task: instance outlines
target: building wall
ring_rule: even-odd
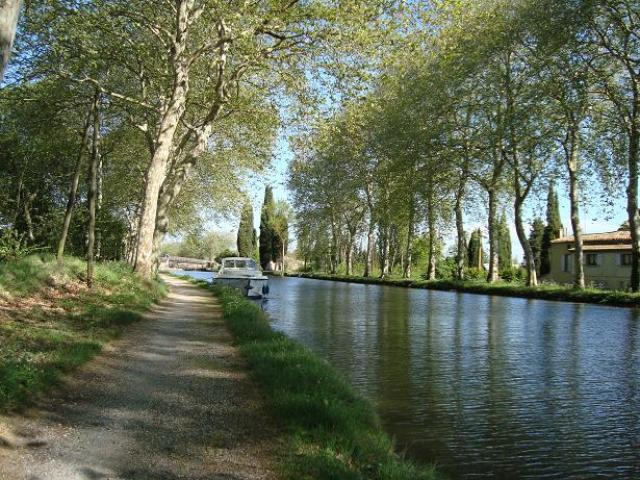
[[[584,268],[585,276],[585,281],[588,286],[596,286],[602,288],[620,290],[624,290],[628,289],[631,270],[630,266],[621,265],[620,256],[624,253],[629,253],[629,250],[585,252],[585,263],[587,253],[597,253],[599,256],[599,266],[590,266],[585,264]],[[564,255],[569,254],[574,255],[568,250],[574,245],[565,243],[551,244],[550,259],[551,273],[544,279],[553,281],[560,284],[573,284],[573,256],[569,261],[570,271],[564,271]]]

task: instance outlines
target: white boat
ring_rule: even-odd
[[[222,259],[220,268],[213,281],[217,285],[226,285],[241,290],[247,297],[254,298],[261,298],[269,293],[268,279],[261,271],[255,260],[244,257],[230,257]]]

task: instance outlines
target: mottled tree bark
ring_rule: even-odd
[[[631,237],[632,249],[632,268],[630,282],[631,291],[636,292],[640,291],[640,218],[638,210],[638,157],[640,133],[640,129],[637,120],[632,123],[629,134],[628,166],[629,174],[627,189],[627,210]],[[636,119],[638,106],[636,104]]]
[[[427,206],[427,215],[429,235],[429,249],[428,256],[427,279],[430,280],[436,280],[436,269],[437,265],[436,252],[435,248],[437,239],[436,230],[436,220],[435,201],[433,189],[433,186],[430,186],[428,191],[427,198],[428,205]]]
[[[185,56],[190,10],[192,6],[189,2],[182,1],[177,3],[176,16],[176,30],[171,62],[174,70],[173,88],[171,96],[160,122],[154,150],[150,164],[147,171],[145,191],[141,209],[137,243],[137,253],[135,265],[135,270],[143,276],[148,277],[152,276],[155,268],[154,253],[154,240],[159,194],[166,176],[175,141],[174,137],[185,110],[188,91],[189,64]]]
[[[566,141],[564,146],[566,163],[569,176],[570,206],[570,212],[572,228],[574,239],[574,287],[578,289],[585,289],[584,260],[582,232],[580,218],[580,205],[579,180],[580,162],[579,158],[580,144],[580,140],[579,125],[572,125],[569,129]]]
[[[0,0],[0,48],[2,57],[0,67],[0,81],[2,81],[7,64],[8,64],[15,36],[22,0]]]
[[[497,212],[497,193],[494,187],[488,189],[489,205],[488,225],[489,241],[489,269],[487,277],[487,281],[490,283],[496,282],[499,277],[499,267],[498,244],[498,240],[496,220]]]

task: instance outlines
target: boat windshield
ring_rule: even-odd
[[[251,269],[255,270],[257,266],[256,262],[251,259],[225,259],[223,266],[226,269]]]

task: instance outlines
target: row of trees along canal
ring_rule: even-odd
[[[307,261],[315,259],[333,273],[342,265],[351,274],[355,245],[363,244],[364,276],[372,274],[376,254],[383,277],[396,265],[402,266],[404,276],[410,276],[414,251],[426,241],[415,232],[426,230],[427,278],[436,278],[439,238],[445,229],[456,226],[455,277],[464,278],[468,255],[465,222],[470,216],[487,214],[489,255],[487,281],[497,281],[500,270],[501,211],[506,207],[512,212],[518,239],[524,252],[528,285],[536,285],[541,262],[536,247],[542,223],[536,219],[531,236],[525,224],[525,206],[556,181],[560,191],[567,190],[575,243],[575,286],[584,288],[580,211],[585,198],[595,202],[596,191],[605,202],[626,192],[628,220],[633,245],[631,288],[639,291],[638,159],[640,128],[640,3],[636,0],[462,1],[440,3],[438,27],[425,36],[406,35],[400,51],[386,61],[366,92],[343,103],[341,107],[298,138],[296,159],[288,183],[294,194],[298,220],[298,246]]]
[[[218,0],[106,0],[70,1],[30,0],[21,13],[11,59],[5,72],[21,6],[20,0],[0,1],[0,43],[4,84],[0,97],[0,220],[2,251],[14,254],[36,248],[57,252],[60,262],[66,252],[89,257],[89,283],[94,259],[127,258],[142,275],[151,275],[162,240],[168,232],[190,229],[206,208],[223,214],[244,204],[243,184],[267,167],[284,111],[289,119],[314,98],[309,80],[317,70],[328,80],[359,66],[357,62],[345,66],[334,59],[375,51],[380,34],[392,28],[386,18],[394,18],[404,2],[376,0],[231,2]]]

